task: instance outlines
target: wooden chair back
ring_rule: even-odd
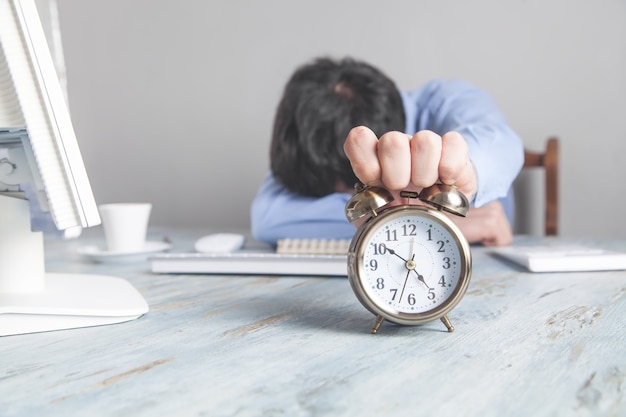
[[[545,169],[545,220],[544,227],[546,236],[553,236],[558,235],[559,192],[558,187],[559,144],[559,139],[556,137],[550,137],[547,141],[544,151],[540,152],[525,150],[525,161],[522,169],[539,168]]]

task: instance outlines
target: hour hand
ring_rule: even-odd
[[[418,280],[424,284],[429,290],[433,290],[432,289],[426,282],[424,276],[420,274],[416,271],[414,269],[414,271],[417,275]]]

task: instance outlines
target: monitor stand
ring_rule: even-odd
[[[138,318],[148,311],[148,305],[139,292],[126,280],[110,276],[79,274],[45,273],[43,233],[30,231],[30,212],[28,200],[0,194],[0,336],[13,335],[120,323]]]

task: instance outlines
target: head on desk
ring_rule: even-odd
[[[348,133],[354,126],[365,125],[378,134],[395,130],[403,131],[405,127],[405,117],[401,96],[394,82],[372,65],[349,58],[334,60],[327,58],[319,58],[298,68],[287,83],[275,116],[271,147],[271,168],[275,177],[289,190],[304,195],[318,197],[338,191],[348,191],[357,180],[343,151],[343,144]]]

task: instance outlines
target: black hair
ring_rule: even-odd
[[[365,125],[378,135],[394,130],[404,131],[405,117],[401,96],[393,81],[380,71],[371,65],[348,58],[337,61],[327,58],[321,58],[297,69],[287,84],[278,107],[274,123],[270,153],[271,167],[274,177],[289,190],[303,195],[318,197],[335,192],[339,183],[349,188],[357,181],[343,150],[343,144],[348,133],[354,126]]]

